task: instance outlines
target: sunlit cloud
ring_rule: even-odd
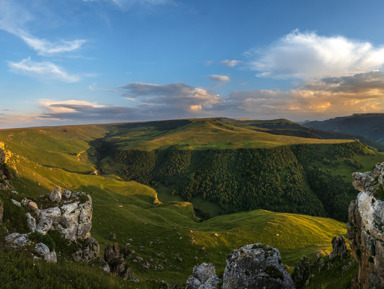
[[[384,108],[384,73],[380,71],[350,76],[327,78],[319,80],[307,81],[290,90],[285,91],[275,90],[265,90],[235,91],[230,94],[228,105],[232,108],[226,107],[237,115],[240,113],[247,115],[253,114],[263,118],[284,117],[296,120],[315,119],[313,118],[323,119],[340,115],[345,115],[354,113],[383,112]]]
[[[225,75],[210,75],[210,79],[219,83],[222,84],[226,83],[230,81],[230,77]]]
[[[8,66],[12,71],[29,75],[43,79],[53,79],[69,83],[78,82],[81,78],[75,75],[71,75],[66,72],[58,66],[50,62],[34,62],[29,57],[18,62],[8,62]]]
[[[169,116],[182,118],[187,117],[205,116],[211,113],[215,106],[221,103],[219,95],[213,91],[197,87],[193,87],[182,83],[176,83],[163,85],[146,83],[133,83],[120,87],[127,91],[123,96],[140,103],[136,108],[151,117],[154,113],[163,118],[169,118]]]
[[[251,51],[247,54],[254,58],[249,64],[252,69],[258,71],[258,76],[262,77],[310,79],[339,76],[348,76],[360,73],[365,73],[382,68],[384,63],[384,46],[374,47],[370,42],[362,42],[351,40],[341,36],[325,37],[312,32],[308,33],[302,33],[296,30],[280,39],[263,51]]]
[[[234,67],[240,63],[240,61],[238,60],[224,60],[220,62],[220,64],[226,66],[230,67]]]

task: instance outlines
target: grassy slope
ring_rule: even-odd
[[[198,149],[217,148],[221,149],[236,148],[269,148],[284,145],[303,143],[316,143],[320,144],[327,143],[339,143],[348,142],[351,140],[335,140],[315,139],[281,135],[275,135],[244,126],[240,126],[228,121],[224,121],[220,119],[191,119],[189,124],[184,124],[169,130],[163,130],[155,125],[144,123],[134,127],[126,127],[115,131],[106,139],[123,149],[131,149],[150,150],[167,148],[172,145],[176,145],[183,149]],[[157,125],[161,125],[160,121]]]
[[[191,203],[177,202],[164,203],[159,206],[153,206],[152,202],[157,196],[156,192],[150,188],[134,182],[124,182],[112,176],[94,176],[87,173],[94,170],[93,164],[86,158],[80,158],[76,155],[88,148],[88,142],[105,134],[103,126],[75,127],[0,131],[0,138],[13,153],[8,165],[20,175],[13,182],[17,189],[32,197],[50,191],[55,184],[73,190],[81,190],[91,193],[94,201],[94,214],[92,234],[97,238],[103,248],[110,242],[107,238],[110,232],[116,232],[119,244],[131,243],[130,248],[147,261],[152,258],[154,264],[164,265],[164,271],[147,271],[132,260],[128,261],[138,278],[143,279],[150,278],[169,281],[171,283],[183,283],[191,272],[194,265],[206,261],[215,262],[219,272],[223,271],[226,254],[230,253],[235,247],[254,242],[265,242],[280,249],[285,263],[292,267],[303,254],[309,255],[319,250],[330,250],[330,240],[334,235],[346,234],[345,224],[333,220],[299,215],[274,213],[261,210],[216,217],[202,223],[193,222],[193,209]],[[201,247],[206,247],[206,252],[200,252]],[[182,257],[182,263],[177,259]]]

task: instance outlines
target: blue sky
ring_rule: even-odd
[[[86,0],[0,0],[0,128],[28,126],[135,121],[217,116],[258,119],[286,118],[297,121],[309,119],[322,119],[355,113],[384,112],[384,74],[382,70],[384,63],[384,1],[272,0],[267,1],[239,0]]]

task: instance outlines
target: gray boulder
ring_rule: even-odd
[[[69,199],[71,196],[71,191],[67,190],[64,190],[63,194],[62,192],[62,197],[66,198],[64,199]]]
[[[56,187],[49,195],[50,196],[48,196],[51,202],[57,202],[57,203],[61,202],[62,198],[62,194],[61,189],[60,187]]]
[[[33,217],[32,217],[30,213],[27,213],[26,215],[27,219],[27,223],[28,227],[31,232],[35,232],[36,230],[36,219]]]
[[[13,247],[22,247],[25,245],[30,243],[30,241],[27,234],[14,233],[7,235],[5,238],[6,243],[10,246]]]
[[[53,222],[52,219],[48,218],[41,218],[36,228],[36,231],[40,233],[45,234],[50,230],[51,230]]]
[[[216,274],[215,266],[211,263],[203,263],[199,265],[198,265],[193,268],[193,271],[192,276],[189,277],[186,283],[186,289],[216,289],[218,285],[220,282],[220,280]]]
[[[279,252],[277,249],[267,245],[257,243],[244,246],[234,250],[232,254],[228,256],[226,261],[227,265],[223,277],[223,289],[241,289],[272,288],[292,289],[295,288],[291,277],[281,262],[281,257]]]
[[[37,243],[35,246],[35,250],[42,256],[43,256],[50,253],[50,249],[43,243]]]
[[[96,239],[92,237],[91,237],[87,239],[87,240],[82,246],[82,247],[77,250],[73,255],[74,260],[77,261],[86,261],[88,262],[92,260],[97,259],[100,257],[100,247]]]

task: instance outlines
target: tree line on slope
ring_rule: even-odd
[[[133,150],[115,150],[111,158],[111,164],[118,164],[119,169],[116,173],[126,180],[135,180],[156,188],[160,185],[167,187],[170,192],[180,195],[184,200],[190,201],[196,197],[201,197],[220,205],[224,213],[261,209],[283,212],[299,213],[317,216],[331,217],[341,221],[346,221],[348,212],[348,206],[355,193],[351,184],[346,182],[339,176],[323,168],[325,159],[331,159],[330,165],[337,166],[336,160],[343,158],[352,159],[357,154],[364,152],[364,145],[357,141],[343,144],[304,144],[289,146],[283,146],[270,149],[234,149],[182,150],[174,146],[164,150],[145,151]]]

